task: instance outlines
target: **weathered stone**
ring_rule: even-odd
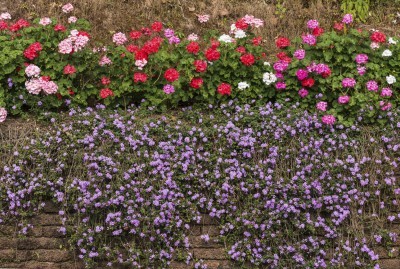
[[[220,235],[220,230],[217,226],[213,225],[206,225],[202,226],[202,234],[208,234],[210,236],[216,236]]]
[[[24,238],[18,239],[17,244],[17,248],[20,249],[24,250],[45,249],[60,249],[63,245],[64,247],[65,243],[62,239],[52,238],[48,238],[42,237],[44,238]]]
[[[200,248],[196,248],[194,249],[193,250],[194,256],[196,259],[215,260],[222,260],[227,258],[225,251],[223,248],[214,249]]]
[[[0,237],[0,249],[9,249],[16,248],[17,244],[17,240],[15,238],[9,237]]]
[[[206,264],[208,269],[230,269],[234,268],[232,263],[226,260],[208,260],[204,263]]]
[[[3,250],[0,250],[0,260],[5,262],[14,261],[15,261],[16,251],[13,249],[7,249]]]
[[[207,214],[201,214],[201,222],[199,222],[203,225],[216,225],[218,224],[218,220],[217,218],[213,218],[211,217]]]
[[[191,245],[191,247],[196,248],[220,248],[221,246],[220,244],[214,241],[216,239],[209,238],[211,239],[207,242],[203,240],[200,236],[189,236],[189,241]]]
[[[32,218],[32,224],[35,225],[49,226],[60,225],[62,224],[61,219],[59,215],[51,214],[41,214]]]
[[[45,262],[64,262],[68,261],[72,259],[72,256],[70,252],[61,250],[47,250],[39,249],[34,251],[35,255],[35,259],[36,261]]]
[[[380,260],[379,263],[381,267],[381,269],[399,269],[400,267],[400,259],[382,259],[384,260]]]
[[[83,269],[85,268],[83,264],[83,263],[76,261],[74,262],[66,262],[60,263],[60,269]]]

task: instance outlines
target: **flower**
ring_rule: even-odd
[[[25,82],[25,86],[27,90],[30,94],[38,95],[42,89],[42,79],[40,78],[36,78]]]
[[[139,51],[139,47],[135,45],[130,44],[126,46],[127,51],[132,52],[130,53],[135,53]]]
[[[333,28],[338,31],[339,31],[343,30],[344,26],[344,24],[343,23],[339,23],[335,22]]]
[[[164,93],[169,94],[174,93],[175,91],[174,86],[169,84],[165,84],[167,85],[164,85],[163,89]]]
[[[279,60],[278,62],[274,63],[273,67],[275,71],[279,72],[283,72],[287,69],[289,65],[287,61]]]
[[[170,45],[171,44],[179,44],[180,42],[180,38],[176,36],[173,36],[168,39]]]
[[[303,88],[299,90],[298,93],[299,94],[301,98],[306,98],[304,97],[308,96],[309,93],[307,89]]]
[[[147,81],[147,74],[138,72],[137,72],[135,73],[134,74],[133,79],[135,83],[141,82],[143,83]]]
[[[396,83],[396,78],[392,75],[388,75],[390,76],[386,76],[386,80],[388,84],[392,84]]]
[[[47,81],[43,83],[42,84],[42,89],[45,93],[46,94],[55,94],[58,90],[58,86],[55,82],[51,81]]]
[[[240,19],[235,22],[235,25],[236,29],[242,30],[246,30],[248,27],[250,25],[246,22],[244,18],[242,18]]]
[[[255,60],[255,58],[252,54],[248,53],[246,54],[245,54],[240,57],[240,61],[246,66],[250,66],[254,64]]]
[[[6,117],[7,117],[7,110],[5,108],[1,107],[0,108],[0,123],[5,121]]]
[[[308,74],[308,71],[304,69],[300,69],[296,71],[296,75],[298,79],[299,80],[301,81],[307,78]]]
[[[206,14],[202,14],[204,15],[197,15],[198,19],[199,22],[201,23],[205,23],[210,19],[210,15]]]
[[[10,13],[6,12],[2,13],[0,15],[0,20],[11,20],[11,16]]]
[[[63,25],[59,24],[58,24],[54,26],[54,31],[57,31],[62,32],[66,31],[66,29]]]
[[[316,105],[316,108],[321,111],[326,111],[327,109],[327,102],[321,101],[320,103],[319,101]]]
[[[115,44],[118,45],[122,45],[128,41],[128,40],[125,34],[121,32],[119,32],[114,34],[112,39]]]
[[[398,41],[397,41],[391,37],[388,39],[388,43],[393,45],[397,44]]]
[[[145,59],[141,59],[143,60],[136,60],[135,62],[135,66],[137,66],[139,70],[142,70],[146,65],[147,64],[147,60]]]
[[[142,33],[139,31],[131,31],[129,34],[130,38],[134,40],[139,39],[141,37]]]
[[[313,29],[312,34],[316,37],[320,36],[324,33],[324,29],[319,27],[315,27],[317,28]]]
[[[246,37],[246,35],[245,31],[241,30],[237,30],[235,33],[235,38],[240,39]]]
[[[347,24],[351,24],[353,22],[353,18],[352,14],[345,14],[342,20],[343,23]]]
[[[342,81],[342,86],[346,88],[353,88],[356,84],[356,80],[352,78],[344,78]]]
[[[367,82],[366,85],[366,86],[369,91],[372,91],[377,92],[379,88],[378,83],[375,81],[373,80],[371,80]]]
[[[59,53],[63,54],[67,54],[72,53],[73,49],[73,47],[72,40],[68,38],[63,40],[58,44]]]
[[[286,83],[282,81],[280,81],[275,84],[276,89],[281,90],[286,89]]]
[[[371,42],[370,47],[370,48],[374,50],[380,47],[379,43],[375,42]]]
[[[267,72],[263,74],[263,82],[267,85],[269,85],[276,82],[277,80],[277,76],[276,78],[275,74],[268,72]]]
[[[307,23],[307,27],[310,29],[314,29],[318,27],[319,26],[319,22],[316,20],[309,20]]]
[[[349,103],[350,100],[350,96],[344,95],[346,96],[340,96],[338,99],[338,103],[341,104],[345,104]]]
[[[383,51],[382,56],[384,57],[388,57],[392,56],[392,52],[388,49],[387,49]]]
[[[252,43],[254,46],[258,46],[260,45],[262,41],[262,37],[260,36],[258,37],[256,37],[252,39]]]
[[[192,78],[191,82],[190,83],[190,87],[194,88],[195,89],[199,89],[203,84],[203,79],[201,78]]]
[[[166,38],[170,38],[174,36],[175,36],[175,34],[174,30],[173,30],[169,28],[168,28],[164,30],[164,35]]]
[[[197,35],[193,33],[192,33],[186,38],[190,41],[197,41],[198,39],[198,35]]]
[[[68,18],[68,22],[69,24],[74,23],[78,22],[77,21],[77,18],[74,16],[72,16]]]
[[[228,43],[232,43],[233,42],[233,38],[231,36],[224,34],[220,36],[218,40],[222,42]]]
[[[315,36],[311,34],[305,34],[307,35],[302,35],[302,39],[303,43],[307,44],[312,46],[316,44],[317,41]]]
[[[215,61],[219,59],[220,57],[220,52],[217,50],[213,48],[210,48],[206,50],[205,55],[206,59],[209,61]]]
[[[106,56],[104,56],[100,59],[99,64],[100,66],[109,65],[113,64],[112,63],[111,59],[110,59]]]
[[[360,76],[363,76],[366,72],[366,68],[367,67],[363,66],[358,65],[357,67],[357,71]]]
[[[357,56],[356,54],[355,60],[357,63],[358,64],[366,64],[368,61],[368,56],[365,54],[358,54]]]
[[[39,21],[39,25],[40,24],[44,26],[51,24],[52,20],[50,18],[46,17],[43,18],[42,17]]]
[[[276,43],[275,41],[277,47],[281,49],[285,48],[289,46],[290,46],[290,40],[288,38],[284,37],[279,37],[276,41]]]
[[[307,78],[303,80],[302,79],[301,85],[304,87],[312,87],[314,85],[315,81],[313,78]]]
[[[38,51],[39,53],[42,49],[42,47],[40,43],[38,42],[34,42],[34,43],[30,45],[27,49],[25,49],[23,54],[27,59],[32,60],[38,57]]]
[[[196,67],[196,72],[205,72],[207,68],[207,62],[202,60],[195,60],[194,63],[195,69]]]
[[[114,94],[112,90],[108,88],[103,88],[105,89],[101,89],[100,92],[100,96],[103,100],[104,99],[110,96],[113,96]]]
[[[322,122],[327,125],[332,125],[334,124],[336,120],[334,116],[332,115],[324,115],[322,118]]]
[[[387,103],[383,101],[381,101],[379,102],[380,108],[382,111],[386,111],[391,109],[392,105],[390,102],[387,102]]]
[[[62,11],[65,13],[69,13],[73,11],[74,8],[72,4],[70,3],[65,4],[62,8]]]
[[[387,88],[382,88],[380,96],[385,97],[391,97],[392,95],[392,91],[391,89],[386,87]]]
[[[240,46],[235,50],[238,52],[242,54],[244,54],[246,52],[246,48],[242,46]]]
[[[176,69],[172,68],[168,68],[164,74],[164,77],[167,81],[172,82],[173,82],[179,79],[179,73]]]
[[[241,90],[243,90],[250,87],[250,86],[247,82],[243,81],[245,82],[239,82],[238,84],[238,88]]]
[[[163,26],[162,23],[163,22],[156,21],[152,23],[151,28],[154,32],[159,32],[161,31]]]
[[[305,50],[303,49],[299,49],[295,51],[293,55],[295,57],[299,60],[300,60],[304,59],[305,55]]]
[[[25,72],[28,77],[35,77],[39,76],[39,75],[41,71],[41,69],[37,66],[33,64],[30,64],[26,67]]]
[[[231,93],[231,88],[230,84],[226,83],[221,83],[217,88],[217,92],[221,95],[230,95]]]
[[[190,42],[186,47],[186,49],[189,53],[196,54],[199,52],[200,48],[199,43],[195,42]]]
[[[370,37],[371,41],[378,43],[382,43],[386,42],[386,38],[385,34],[378,31],[375,32],[374,31]]]
[[[110,78],[103,76],[101,79],[101,84],[103,85],[107,85],[111,83],[111,82]]]
[[[76,68],[73,66],[68,64],[68,65],[65,66],[63,72],[63,73],[68,75],[69,74],[74,74],[76,72]]]

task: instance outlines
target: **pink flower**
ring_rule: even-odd
[[[264,25],[264,21],[260,19],[253,17],[255,16],[250,15],[246,15],[242,18],[244,22],[256,28],[262,27]]]
[[[308,71],[304,69],[299,69],[298,71],[297,69],[296,75],[298,79],[299,80],[301,81],[305,79],[305,77],[306,79],[308,75]]]
[[[365,54],[359,54],[355,57],[355,61],[358,63],[356,64],[366,64],[368,61],[368,56]]]
[[[70,74],[74,74],[76,72],[76,68],[74,66],[67,64],[64,68],[63,73],[67,75]]]
[[[78,22],[77,21],[77,18],[74,16],[72,16],[68,18],[68,22],[69,24],[74,23]]]
[[[68,54],[72,52],[73,50],[72,40],[68,38],[61,41],[58,46],[59,50],[59,53],[64,54]]]
[[[341,104],[345,104],[349,103],[350,99],[350,96],[346,96],[348,95],[344,96],[340,96],[338,99],[338,103]]]
[[[318,27],[319,26],[319,22],[316,20],[309,20],[307,23],[307,27],[310,29],[314,29]]]
[[[281,90],[286,89],[286,83],[281,81],[279,82],[277,82],[275,86],[277,88],[275,89]]]
[[[52,22],[50,18],[46,17],[45,18],[41,18],[39,22],[39,24],[43,25],[44,26],[51,24],[51,22]]]
[[[26,67],[25,72],[28,77],[35,77],[39,76],[39,75],[41,71],[39,67],[33,64],[31,64]]]
[[[169,94],[174,93],[175,91],[174,86],[169,84],[165,84],[167,85],[164,85],[163,89],[164,93]]]
[[[198,39],[198,35],[193,33],[191,34],[186,38],[190,41],[197,41]]]
[[[47,94],[55,94],[57,92],[58,88],[57,84],[55,82],[51,81],[47,81],[47,82],[42,83],[42,87],[43,91]]]
[[[62,7],[62,11],[65,13],[69,13],[73,11],[74,8],[72,4],[70,3],[67,4]]]
[[[379,88],[378,83],[375,81],[373,80],[371,80],[367,82],[366,85],[366,86],[369,91],[372,91],[377,92]]]
[[[7,117],[7,110],[5,108],[1,107],[0,108],[0,123],[5,121],[6,117]]]
[[[346,88],[353,88],[356,84],[356,80],[352,78],[344,78],[342,81],[342,86]]]
[[[1,13],[0,16],[0,20],[11,20],[11,16],[10,13],[6,12],[5,13]]]
[[[334,116],[332,115],[324,115],[322,118],[322,122],[325,124],[329,125],[333,125],[334,124],[336,120]]]
[[[299,60],[300,60],[304,59],[305,55],[305,50],[301,49],[297,50],[296,50],[293,55],[295,57]]]
[[[316,108],[321,111],[326,111],[327,109],[327,102],[324,102],[322,101],[317,103]]]
[[[357,67],[357,71],[360,76],[363,76],[366,72],[366,68],[367,67],[363,66],[358,65]]]
[[[374,50],[379,48],[380,47],[379,43],[375,42],[371,42],[370,47],[370,48]]]
[[[109,65],[113,64],[112,63],[111,59],[110,59],[106,56],[104,56],[100,59],[99,64],[100,66]]]
[[[84,35],[78,35],[75,40],[73,48],[75,52],[80,50],[84,48],[89,41],[89,37],[88,37]]]
[[[391,97],[392,95],[392,90],[389,88],[382,88],[382,90],[380,96],[385,97]]]
[[[198,19],[199,22],[201,23],[205,23],[210,19],[210,15],[206,14],[202,15],[197,15]]]
[[[303,43],[307,44],[312,46],[316,44],[317,40],[315,36],[311,34],[305,34],[307,35],[302,35],[302,39]]]
[[[115,44],[118,45],[122,45],[128,41],[128,40],[125,34],[121,32],[119,32],[114,34],[112,39]]]
[[[380,108],[382,111],[386,111],[391,109],[392,105],[390,102],[385,103],[384,101],[381,101],[379,102]]]
[[[25,86],[27,90],[30,94],[38,95],[42,89],[42,79],[40,78],[36,78],[25,82]]]
[[[280,60],[274,64],[273,67],[275,71],[279,72],[283,72],[288,68],[289,64],[285,61]]]
[[[308,90],[307,90],[303,88],[299,90],[298,93],[299,94],[301,98],[306,98],[304,97],[308,96],[309,93]]]
[[[344,15],[342,22],[346,24],[351,24],[353,21],[353,16],[351,14],[348,14]]]

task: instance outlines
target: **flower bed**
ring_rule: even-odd
[[[193,33],[187,37],[165,26],[160,22],[155,22],[147,28],[132,31],[128,34],[117,32],[112,37],[113,45],[90,44],[89,22],[72,16],[58,21],[48,18],[37,19],[32,24],[22,19],[10,24],[11,15],[3,13],[0,20],[1,61],[0,84],[0,121],[4,121],[7,113],[17,115],[29,110],[34,112],[54,110],[67,106],[90,105],[100,102],[107,104],[124,106],[145,101],[144,105],[155,106],[160,109],[187,103],[207,103],[214,104],[237,98],[243,103],[256,98],[260,104],[270,101],[300,102],[303,108],[318,112],[324,124],[333,124],[337,121],[349,126],[356,120],[355,115],[362,110],[370,111],[363,117],[365,121],[375,122],[376,118],[398,104],[398,76],[400,64],[398,41],[378,31],[372,33],[354,29],[351,15],[347,15],[329,31],[322,29],[316,20],[310,20],[307,25],[308,29],[301,38],[291,41],[283,37],[276,39],[276,46],[282,50],[271,65],[266,59],[268,52],[263,49],[263,38],[254,34],[265,23],[260,19],[247,15],[233,23],[228,35],[211,32],[202,38]],[[199,16],[199,23],[206,23],[208,16]],[[72,5],[62,11],[71,15]]]
[[[250,262],[254,268],[378,268],[379,256],[375,249],[378,245],[390,251],[398,240],[398,233],[391,232],[392,224],[400,219],[395,211],[399,204],[400,186],[394,172],[398,169],[400,138],[400,111],[390,112],[386,128],[361,127],[358,123],[348,128],[340,124],[334,127],[322,125],[317,116],[303,111],[298,104],[291,106],[268,103],[261,107],[254,105],[241,105],[231,102],[225,105],[200,109],[186,108],[173,113],[155,114],[152,110],[129,107],[126,112],[109,112],[100,104],[96,109],[76,110],[72,109],[64,119],[49,118],[50,124],[38,135],[17,146],[6,143],[0,150],[0,159],[7,160],[0,171],[0,223],[5,224],[16,221],[22,236],[32,228],[29,218],[44,207],[43,201],[53,200],[59,208],[64,227],[60,230],[69,237],[71,245],[88,266],[95,266],[97,261],[106,259],[111,265],[126,263],[136,267],[166,268],[173,257],[189,261],[192,257],[186,253],[191,243],[188,237],[191,225],[200,222],[204,211],[218,223],[221,230],[220,240],[226,244],[229,257],[238,264]],[[203,240],[207,240],[208,234],[202,234]]]

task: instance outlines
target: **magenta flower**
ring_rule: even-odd
[[[316,44],[317,40],[315,36],[311,34],[305,34],[307,35],[302,35],[302,39],[303,43],[307,44],[312,46]]]
[[[308,75],[308,71],[303,69],[299,69],[298,71],[297,69],[296,75],[298,79],[299,80],[301,81],[305,79],[305,77],[306,79]]]
[[[355,57],[355,61],[358,63],[356,64],[366,64],[368,61],[368,56],[365,54],[359,54]]]
[[[316,108],[321,111],[326,111],[327,109],[327,102],[322,101],[317,103]]]
[[[356,80],[352,78],[344,78],[342,81],[342,86],[345,88],[354,88],[354,87],[356,84]]]
[[[353,16],[351,14],[348,14],[344,15],[342,22],[346,24],[351,24],[353,21]]]
[[[366,85],[367,89],[370,91],[372,91],[377,92],[379,88],[379,86],[377,82],[373,80],[371,80],[367,82]]]
[[[293,55],[295,57],[299,60],[301,60],[305,58],[305,50],[301,49],[297,50],[296,50]]]
[[[319,22],[316,20],[309,20],[307,23],[307,27],[310,29],[314,29],[318,27],[319,26]]]
[[[322,122],[327,125],[333,125],[335,123],[336,119],[333,115],[324,115],[322,118]]]
[[[348,95],[344,96],[340,96],[338,99],[338,103],[341,104],[345,104],[349,103],[350,99],[350,96],[346,96]]]
[[[385,97],[391,97],[392,95],[392,90],[389,88],[382,88],[382,90],[380,96]]]
[[[175,91],[174,86],[169,84],[165,84],[167,85],[164,85],[163,89],[164,93],[169,94],[174,93]]]
[[[307,90],[303,88],[299,90],[298,93],[299,94],[301,98],[306,98],[304,97],[308,96],[309,93],[308,90]]]

